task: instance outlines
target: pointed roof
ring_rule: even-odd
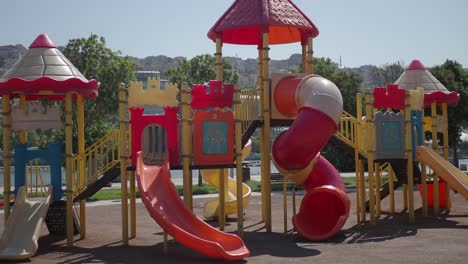
[[[30,46],[26,54],[15,63],[0,79],[0,95],[6,95],[25,94],[29,98],[37,98],[37,95],[45,91],[51,91],[54,95],[45,97],[51,99],[61,99],[66,92],[71,91],[75,93],[79,93],[87,97],[97,97],[99,84],[96,80],[87,80],[60,51],[53,43],[47,35],[43,34],[37,37]]]
[[[407,90],[412,90],[420,87],[424,88],[425,93],[430,93],[436,91],[448,91],[446,87],[430,73],[422,63],[418,60],[413,60],[402,75],[398,78],[395,84]]]
[[[223,43],[251,45],[259,45],[261,33],[265,32],[269,32],[269,44],[280,44],[304,41],[308,36],[315,37],[319,34],[318,28],[313,23],[296,5],[289,0],[236,0],[230,7],[208,32],[208,37],[214,41],[218,36],[222,37]]]
[[[435,77],[431,73],[419,60],[413,60],[407,68],[403,73],[397,80],[395,84],[402,88],[406,90],[413,90],[419,87],[424,88],[425,98],[425,106],[428,107],[433,101],[440,102],[446,102],[451,106],[455,106],[458,104],[459,96],[457,92],[451,92]]]

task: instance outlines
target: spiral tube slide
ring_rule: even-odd
[[[337,130],[337,124],[342,113],[343,105],[341,94],[335,84],[326,79],[316,75],[311,75],[304,77],[282,79],[275,88],[274,101],[278,110],[291,117],[297,116],[295,120],[288,130],[280,134],[273,143],[272,153],[275,164],[280,171],[298,184],[303,186],[306,192],[301,204],[299,212],[293,217],[293,224],[298,233],[309,240],[325,240],[335,235],[343,226],[349,215],[350,203],[345,186],[337,170],[324,157],[320,156],[320,151]]]

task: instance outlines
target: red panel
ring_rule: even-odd
[[[213,110],[208,112],[200,111],[195,112],[193,119],[193,140],[194,162],[197,165],[209,165],[232,164],[234,160],[234,120],[233,113],[229,111],[228,112],[214,111]],[[204,153],[203,140],[208,136],[204,130],[203,126],[204,122],[227,122],[226,152],[223,154],[208,154]]]
[[[440,105],[442,103],[447,103],[448,106],[455,107],[458,105],[459,99],[459,94],[455,92],[451,92],[445,91],[447,92],[439,91],[435,91],[437,92],[427,93],[429,94],[424,94],[424,107],[427,107],[426,108],[431,106],[432,102],[436,102]]]
[[[401,109],[405,109],[405,94],[406,90],[402,89],[399,89],[398,85],[390,84],[387,87],[387,89],[382,87],[376,87],[373,92],[374,100],[374,108],[384,108]]]
[[[208,81],[208,85],[204,84],[197,84],[193,85],[191,93],[192,95],[192,100],[191,105],[193,109],[202,109],[218,107],[220,108],[229,107],[233,107],[233,99],[234,85],[230,84],[225,84],[223,85],[221,81],[215,80]]]
[[[64,97],[59,96],[64,94],[69,91],[76,92],[86,97],[93,98],[98,95],[98,88],[100,84],[94,79],[89,81],[78,78],[70,78],[62,81],[56,80],[50,77],[43,77],[33,80],[27,80],[20,78],[11,78],[4,82],[0,82],[0,95],[8,95],[14,93],[21,93],[32,96],[27,96],[29,100],[40,98],[50,98],[52,100],[60,100]],[[42,96],[34,95],[42,91],[51,91],[58,94],[57,96]]]
[[[132,165],[136,165],[136,153],[142,149],[142,134],[145,127],[149,125],[156,124],[160,125],[166,129],[167,141],[167,149],[169,150],[170,158],[170,162],[172,166],[179,164],[179,144],[178,146],[179,138],[178,125],[179,121],[177,115],[178,111],[178,107],[164,107],[165,115],[143,115],[144,108],[129,108],[131,116],[130,124],[131,126],[131,157]]]

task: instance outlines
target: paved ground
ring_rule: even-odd
[[[273,194],[273,233],[266,233],[260,220],[261,205],[259,196],[254,196],[246,212],[246,231],[244,240],[251,253],[250,257],[240,262],[261,263],[347,263],[468,263],[468,204],[459,194],[453,194],[453,208],[450,215],[423,218],[417,211],[417,224],[409,225],[407,214],[403,212],[393,215],[386,213],[388,200],[384,200],[382,217],[375,226],[367,225],[356,225],[356,217],[354,205],[355,193],[349,193],[353,203],[349,219],[344,228],[338,235],[329,241],[319,242],[306,241],[294,233],[283,235],[283,211],[281,194]],[[91,205],[88,210],[88,238],[82,241],[76,240],[74,248],[67,248],[62,237],[48,235],[45,227],[39,243],[39,250],[36,256],[31,259],[31,263],[220,263],[183,247],[173,240],[170,241],[168,254],[164,255],[162,249],[162,233],[160,227],[151,219],[141,203],[137,204],[137,238],[131,240],[131,246],[125,247],[121,245],[120,206],[118,202]],[[204,202],[212,198],[203,197],[194,199],[195,212],[200,215]],[[228,222],[227,231],[235,231],[237,225],[234,218]],[[401,212],[401,192],[397,192],[397,210]],[[292,227],[288,215],[288,229]],[[420,199],[415,199],[419,205]],[[419,198],[417,192],[415,197]]]

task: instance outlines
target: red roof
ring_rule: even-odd
[[[80,94],[86,97],[93,98],[97,96],[99,84],[96,80],[87,80],[60,51],[56,47],[46,34],[38,36],[30,46],[28,52],[15,63],[10,70],[5,73],[0,80],[0,95],[10,95],[15,96],[24,94],[28,100],[35,100],[39,98],[47,98],[53,100],[61,100],[67,91],[71,91],[75,94]],[[48,95],[42,95],[47,91]]]
[[[280,44],[304,41],[308,36],[315,37],[319,34],[318,28],[313,23],[298,7],[289,0],[236,0],[231,6],[208,32],[208,37],[215,42],[217,36],[222,37],[223,43],[251,45],[256,45],[260,44],[261,34],[265,32],[269,32],[269,44]]]
[[[426,67],[418,60],[413,60],[407,68],[406,70],[426,70]]]

